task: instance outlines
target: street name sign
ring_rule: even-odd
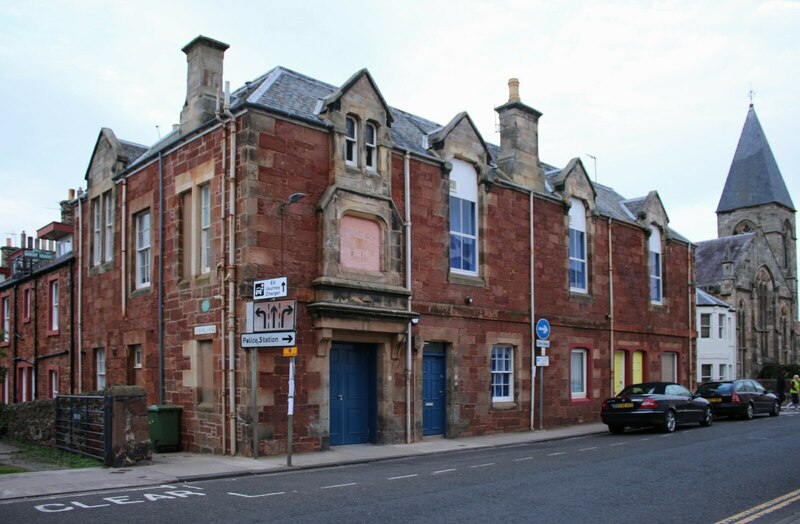
[[[281,332],[255,333],[241,333],[241,347],[246,348],[273,347],[288,347],[296,345],[296,331],[285,331]]]
[[[549,340],[537,339],[536,342],[536,347],[543,348],[549,348],[550,346],[550,342]]]

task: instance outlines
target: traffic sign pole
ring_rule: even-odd
[[[288,412],[287,460],[287,466],[292,467],[292,452],[293,430],[293,416],[295,392],[295,356],[290,356],[289,381]]]

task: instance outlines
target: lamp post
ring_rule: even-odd
[[[287,466],[292,466],[293,417],[295,392],[295,355],[290,356],[288,407],[287,454]],[[286,210],[288,206],[297,202],[306,196],[305,193],[292,193],[288,198],[286,203],[282,203],[279,209],[280,219],[280,224],[281,250],[280,257],[281,277],[285,277],[284,270],[284,218]]]

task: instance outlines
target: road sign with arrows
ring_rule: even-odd
[[[279,331],[296,330],[296,319],[297,303],[295,299],[266,302],[257,302],[252,305],[252,313],[248,310],[248,326],[252,333],[274,332]]]

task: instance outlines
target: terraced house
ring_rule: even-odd
[[[110,129],[101,131],[86,174],[86,190],[73,201],[80,284],[75,286],[81,329],[76,335],[73,362],[81,367],[79,389],[85,391],[123,382],[144,385],[151,403],[180,405],[182,446],[188,450],[251,455],[283,453],[287,450],[290,360],[277,345],[252,343],[285,336],[296,345],[293,450],[307,451],[354,443],[417,442],[428,436],[458,437],[596,421],[602,399],[629,382],[654,379],[693,381],[692,245],[669,227],[668,216],[656,191],[632,200],[590,180],[578,158],[559,168],[540,161],[538,142],[540,112],[520,101],[518,81],[509,80],[509,100],[496,108],[500,124],[499,146],[486,142],[466,112],[441,125],[390,106],[366,68],[334,86],[279,66],[227,95],[222,73],[226,44],[201,36],[187,44],[187,94],[179,126],[150,148],[119,140]],[[536,348],[535,323],[546,318],[551,327],[546,350]],[[263,291],[273,285],[281,290],[273,295]]]

